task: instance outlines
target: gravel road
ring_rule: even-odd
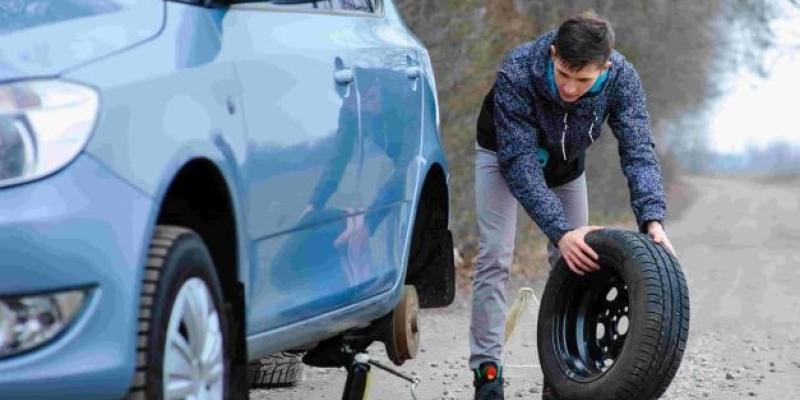
[[[695,178],[684,179],[697,197],[679,219],[669,221],[667,228],[687,276],[692,304],[692,316],[689,345],[679,372],[663,399],[799,399],[800,392],[800,179],[773,181],[753,179]],[[444,310],[425,310],[421,315],[422,347],[418,358],[406,363],[401,369],[421,377],[418,399],[472,399],[471,375],[466,366],[468,347],[469,293],[460,293],[454,305]],[[506,398],[539,398],[542,378],[535,347],[537,309],[534,304],[523,318],[508,350],[506,361]],[[251,391],[250,400],[285,400],[340,399],[345,376],[344,371],[307,368],[304,382],[295,388]],[[372,400],[411,399],[408,385],[380,370],[372,373],[372,383],[368,398]],[[514,282],[514,287],[529,286],[541,295],[544,281]],[[383,356],[381,346],[373,345],[373,355]]]

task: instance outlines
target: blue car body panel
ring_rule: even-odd
[[[117,398],[123,396],[133,379],[139,294],[149,240],[173,179],[192,161],[203,160],[219,170],[231,199],[236,227],[239,281],[244,284],[249,358],[255,358],[326,338],[389,313],[400,299],[416,210],[426,174],[435,166],[448,170],[438,130],[435,86],[425,48],[407,31],[391,1],[376,15],[308,13],[255,4],[213,9],[172,2],[119,0],[120,9],[50,23],[39,21],[0,34],[0,83],[28,78],[52,77],[91,86],[99,92],[101,106],[94,131],[81,156],[60,171],[38,181],[0,190],[0,223],[4,238],[0,243],[0,296],[91,286],[90,299],[72,325],[56,339],[27,353],[0,359],[0,398]],[[25,49],[32,46],[42,49],[40,59],[31,60]],[[76,51],[88,42],[100,44],[84,52]]]
[[[126,0],[91,1],[81,0],[62,0],[38,4],[34,2],[13,2],[4,6],[0,13],[3,22],[0,26],[0,77],[4,80],[22,79],[43,76],[53,76],[70,68],[74,68],[94,60],[114,54],[152,38],[158,34],[163,24],[165,3],[157,0],[130,1]]]
[[[0,361],[0,398],[15,399],[104,399],[123,396],[132,375],[138,307],[131,299],[137,299],[139,286],[130,284],[139,276],[144,260],[142,249],[147,247],[148,214],[153,207],[152,200],[140,191],[126,183],[90,156],[84,154],[62,171],[46,179],[0,191],[0,277],[0,294],[5,295],[34,293],[72,287],[90,287],[90,298],[67,331],[45,346]]]

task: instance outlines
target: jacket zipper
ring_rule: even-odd
[[[565,112],[563,122],[563,128],[561,142],[562,154],[564,161],[568,161],[567,160],[565,149],[565,138],[568,127],[568,112]]]
[[[561,141],[562,156],[565,162],[567,160],[565,145],[565,140],[568,127],[568,120],[569,112],[565,112],[563,120],[563,127]],[[590,140],[593,144],[594,140],[592,133],[594,125],[597,121],[597,115],[596,111],[593,111],[593,117],[594,117],[589,129],[588,128],[587,134]]]
[[[592,134],[593,127],[594,125],[597,121],[597,116],[596,111],[593,111],[593,114],[594,118],[587,133],[590,139],[591,143],[595,142],[594,141]]]

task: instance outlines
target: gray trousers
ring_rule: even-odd
[[[511,193],[500,171],[495,153],[478,147],[476,156],[475,179],[477,213],[479,233],[479,251],[473,283],[473,297],[470,332],[470,354],[469,365],[471,369],[477,368],[481,363],[488,361],[501,362],[501,358],[507,305],[507,289],[513,257],[517,214],[517,200]],[[563,204],[567,220],[574,227],[588,225],[588,202],[585,173],[574,180],[558,187],[551,188]],[[548,259],[552,269],[560,256],[558,250],[553,243],[548,243]]]

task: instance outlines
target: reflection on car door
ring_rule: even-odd
[[[242,85],[249,142],[248,158],[244,167],[247,174],[247,219],[251,258],[248,333],[260,332],[341,307],[352,300],[353,273],[345,267],[347,249],[340,237],[348,229],[349,217],[360,204],[358,152],[360,145],[357,95],[348,42],[349,26],[346,20],[315,11],[330,7],[330,2],[320,2],[282,6],[263,3],[233,5],[226,15],[223,30],[224,44],[230,48],[225,56],[235,59],[237,73]]]
[[[411,207],[415,194],[414,187],[418,180],[419,167],[416,158],[420,151],[421,135],[422,94],[417,53],[410,43],[404,39],[406,34],[393,24],[383,19],[364,18],[355,25],[357,30],[354,36],[360,38],[356,60],[358,87],[361,103],[361,119],[363,139],[364,164],[360,190],[363,195],[365,214],[365,224],[369,233],[372,264],[367,274],[361,276],[354,291],[353,301],[361,300],[390,289],[402,273],[404,249],[406,234],[409,230]]]

